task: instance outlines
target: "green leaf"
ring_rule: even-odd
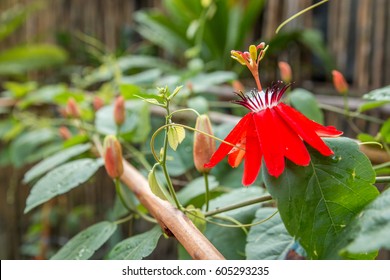
[[[277,202],[281,217],[289,233],[297,239],[306,251],[310,259],[340,259],[339,251],[346,245],[339,241],[342,237],[344,229],[355,219],[360,211],[378,195],[377,189],[372,185],[375,180],[375,173],[367,157],[359,151],[358,145],[353,141],[347,138],[335,138],[333,139],[324,139],[328,146],[335,152],[333,156],[325,157],[310,148],[311,162],[308,167],[298,166],[287,160],[286,168],[283,174],[277,178],[269,175],[264,167],[263,172],[263,178],[269,192]]]
[[[25,109],[27,107],[31,105],[35,105],[47,103],[53,103],[55,99],[57,96],[66,92],[67,88],[65,85],[61,84],[56,84],[52,85],[47,85],[40,88],[29,93],[18,105],[21,109]]]
[[[362,253],[375,251],[381,249],[390,249],[390,238],[389,240],[390,232],[390,189],[387,189],[362,211],[358,216],[357,220],[359,228],[355,233],[356,235],[354,239],[345,249],[351,253]]]
[[[4,88],[11,92],[14,97],[19,98],[24,96],[29,92],[35,90],[38,86],[37,82],[33,81],[29,81],[24,83],[10,82],[5,82],[3,85]]]
[[[365,99],[379,101],[389,101],[390,103],[390,85],[389,85],[382,88],[376,89],[371,91],[366,94],[363,95],[364,100]]]
[[[357,139],[360,141],[364,143],[365,142],[377,142],[377,139],[371,135],[369,134],[363,133],[361,133],[357,135]]]
[[[7,50],[0,53],[0,75],[19,75],[31,70],[35,70],[44,68],[64,63],[67,59],[67,55],[65,51],[61,48],[53,45],[43,44],[37,44],[35,45],[30,45],[12,48]]]
[[[120,132],[125,139],[134,143],[143,143],[146,139],[149,133],[151,128],[150,121],[150,117],[149,106],[144,102],[140,100],[132,100],[130,101],[126,101],[125,105],[126,111],[126,117],[125,122],[121,125]],[[114,120],[113,113],[114,108],[112,104],[111,106],[106,106],[97,111],[96,115],[95,124],[97,131],[105,135],[116,134],[116,125]]]
[[[192,205],[190,205],[186,207],[186,215],[193,223],[199,230],[200,232],[204,232],[206,228],[207,224],[204,213],[198,208],[196,208]]]
[[[204,177],[202,176],[193,180],[180,190],[177,194],[177,196],[180,202],[184,205],[188,204],[190,202],[197,197],[205,193],[205,186]],[[211,191],[215,189],[219,186],[219,184],[215,177],[210,175],[208,176],[209,184],[209,190]]]
[[[382,126],[380,130],[380,135],[384,142],[389,143],[390,143],[390,119],[388,119]]]
[[[180,143],[184,140],[185,136],[185,131],[183,127],[175,126],[170,126],[168,129],[168,142],[171,148],[175,151]]]
[[[205,73],[201,73],[190,79],[189,80],[189,84],[190,82],[193,86],[193,92],[197,93],[202,92],[208,92],[210,87],[214,85],[217,85],[237,79],[237,75],[233,72],[227,71],[213,71],[215,72]]]
[[[260,208],[256,213],[256,218],[252,223],[263,221],[263,223],[251,227],[247,238],[246,251],[246,258],[252,260],[271,260],[286,259],[287,253],[293,248],[295,241],[293,237],[287,232],[279,213],[275,214],[277,210],[276,208]]]
[[[20,136],[11,143],[10,148],[10,155],[12,162],[16,167],[20,167],[35,160],[40,157],[44,157],[40,149],[45,147],[43,145],[55,139],[55,135],[53,131],[47,128],[35,130],[33,131],[29,131],[20,135]]]
[[[359,112],[363,112],[377,108],[387,104],[390,102],[390,100],[388,101],[373,101],[367,102],[359,106],[358,110]]]
[[[227,259],[245,259],[246,233],[240,228],[232,228],[224,227],[209,223],[204,233],[204,234],[222,254]],[[214,199],[210,200],[209,209],[211,210],[242,202],[264,195],[265,191],[261,188],[253,186],[249,188],[241,188],[234,190],[229,193],[220,196]],[[259,204],[251,205],[219,214],[221,216],[226,217],[230,217],[237,220],[241,223],[251,223],[255,216],[255,212],[259,207]],[[215,219],[214,221],[227,224],[232,224],[226,221],[225,220]]]
[[[201,96],[196,96],[198,97],[195,97],[188,99],[187,103],[188,107],[193,109],[197,111],[200,114],[207,114],[208,110],[209,112],[209,107],[207,99]]]
[[[29,171],[25,173],[23,181],[25,184],[55,167],[65,162],[71,158],[80,154],[90,149],[92,144],[80,144],[67,149],[63,151],[57,153],[45,159],[34,166]]]
[[[53,256],[52,256],[51,260],[85,260],[90,258],[94,253],[98,249],[109,239],[118,226],[114,223],[105,221],[95,224],[80,232],[69,241]]]
[[[176,71],[176,70],[175,66],[168,61],[154,56],[138,55],[129,55],[127,56],[123,56],[119,58],[117,62],[119,67],[122,71],[126,71],[132,69],[145,68],[158,69],[164,72],[172,72]]]
[[[121,94],[125,99],[129,99],[134,98],[137,96],[141,96],[145,98],[146,97],[141,94],[143,94],[143,90],[138,86],[133,84],[120,84],[119,86],[119,90]]]
[[[134,14],[135,21],[139,24],[138,31],[143,37],[157,45],[164,48],[164,49],[172,54],[185,50],[192,47],[185,36],[185,30],[181,31],[176,27],[181,27],[173,23],[171,19],[164,16],[156,11],[151,12],[139,11]]]
[[[136,74],[121,77],[121,78],[120,82],[124,84],[130,84],[150,86],[154,84],[155,81],[161,77],[162,73],[162,71],[158,69],[149,69],[151,70],[146,70],[142,72],[140,72]]]
[[[99,167],[103,165],[103,160],[101,159],[93,160],[95,159],[82,159],[78,160],[72,161],[55,168],[43,177],[33,186],[27,199],[26,206],[24,213],[28,212],[32,209],[56,196],[67,192],[85,182],[97,171]]]
[[[310,119],[322,124],[324,120],[323,118],[323,114],[314,95],[310,92],[304,89],[298,88],[299,89],[294,89],[289,95],[290,101],[293,106],[294,107],[303,114]]]
[[[160,226],[156,226],[148,231],[138,235],[133,236],[122,241],[115,246],[108,255],[108,259],[115,260],[141,260],[145,257],[149,256],[153,251],[156,247],[159,240],[162,234]]]
[[[160,184],[156,175],[156,164],[149,173],[148,176],[148,182],[152,192],[157,196],[162,199],[171,201],[171,197],[170,196],[167,192],[165,188],[165,187]]]
[[[13,33],[16,29],[22,25],[30,14],[38,9],[42,8],[43,4],[39,2],[35,2],[29,5],[21,5],[19,4],[13,5],[13,7],[1,12],[0,15],[0,41],[1,41]]]
[[[192,133],[186,132],[187,136],[178,147],[176,151],[168,149],[167,155],[167,164],[170,175],[175,176],[179,176],[183,174],[194,167],[192,148],[193,150],[193,140]]]

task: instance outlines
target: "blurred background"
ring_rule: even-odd
[[[231,80],[239,80],[248,89],[254,86],[249,73],[230,58],[230,50],[246,50],[249,44],[257,44],[263,41],[271,46],[259,70],[263,85],[267,85],[280,78],[277,65],[278,61],[287,61],[292,67],[294,85],[312,91],[321,103],[343,108],[343,99],[333,88],[331,72],[335,68],[344,74],[350,86],[350,110],[356,110],[362,103],[361,97],[367,92],[390,84],[390,0],[333,0],[291,21],[276,35],[275,30],[286,19],[305,8],[320,1],[308,0],[132,0],[55,0],[47,1],[13,0],[0,0],[0,91],[17,91],[11,82],[34,87],[29,81],[45,84],[66,84],[88,92],[117,90],[116,86],[131,84],[148,88],[159,86],[183,84],[194,95],[213,94],[215,103],[234,99]],[[24,216],[23,211],[30,187],[22,183],[23,175],[32,165],[35,160],[21,164],[16,164],[4,154],[6,143],[4,126],[1,126],[0,163],[0,259],[17,259],[46,258],[51,247],[36,241],[44,235],[45,226],[40,219],[41,211]],[[114,202],[113,188],[106,188],[110,181],[102,174],[89,183],[88,187],[76,190],[66,195],[59,203],[63,207],[55,212],[47,222],[52,224],[50,237],[54,238],[56,230],[69,237],[93,221],[99,221],[107,215],[107,210]],[[330,123],[345,131],[346,136],[355,137],[357,133],[349,128],[341,114],[326,112],[325,117],[326,123]],[[164,259],[177,258],[177,251],[171,246],[172,240],[163,241],[157,256],[150,257]],[[368,133],[375,135],[378,131],[378,125],[360,120],[355,124]],[[387,105],[369,114],[380,119],[387,119],[390,111]],[[7,119],[6,102],[3,98],[0,119]],[[128,231],[142,231],[142,224]],[[64,220],[63,211],[67,209],[72,209]],[[66,232],[60,226],[61,222],[67,224]],[[63,243],[60,239],[44,242]],[[112,65],[118,66],[118,71],[112,69]],[[29,89],[17,87],[23,92]],[[114,81],[114,85],[107,82]]]

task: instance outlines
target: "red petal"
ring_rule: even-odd
[[[249,118],[250,114],[248,114],[243,117],[228,135],[224,140],[225,141],[231,143],[235,145],[244,137],[248,126],[247,125]],[[223,143],[221,143],[217,150],[212,156],[209,162],[205,164],[205,167],[210,168],[214,167],[219,162],[231,151],[233,147],[230,145]]]
[[[254,122],[252,117],[248,123],[248,127],[253,129],[247,129],[246,144],[246,148],[244,168],[244,172],[242,181],[243,185],[247,186],[252,184],[256,179],[260,170],[262,157],[262,154],[258,136],[254,127]],[[256,114],[252,113],[253,117]]]
[[[335,137],[339,136],[343,134],[343,132],[336,129],[335,127],[331,126],[324,126],[315,122],[310,120],[312,123],[316,133],[317,133],[318,136],[323,137]]]
[[[283,172],[285,167],[284,152],[283,140],[278,127],[269,108],[267,108],[264,110],[254,114],[254,119],[255,125],[259,139],[261,150],[264,156],[264,160],[270,175],[277,177]],[[248,148],[248,153],[250,151]]]
[[[293,162],[298,165],[307,166],[310,162],[310,156],[301,138],[297,135],[295,131],[290,128],[280,117],[275,110],[271,109],[275,123],[275,127],[280,131],[283,147],[284,145],[284,154],[287,158]]]
[[[232,153],[228,154],[228,161],[229,165],[235,168],[240,164],[245,155],[245,150],[242,150],[238,149]]]
[[[286,123],[289,127],[293,129],[301,138],[314,148],[319,151],[322,155],[327,156],[332,155],[333,151],[329,148],[317,134],[316,131],[319,130],[319,126],[323,127],[326,131],[326,128],[312,121],[307,118],[302,114],[296,110],[282,103],[278,104],[280,105],[274,107],[276,111]]]

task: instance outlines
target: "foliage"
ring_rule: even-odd
[[[58,46],[45,44],[28,44],[24,46],[17,46],[10,49],[3,50],[0,54],[0,76],[5,75],[19,75],[24,74],[28,71],[45,68],[61,64],[65,62],[67,58],[66,52]],[[26,20],[28,15],[40,8],[40,4],[35,3],[27,6],[16,6],[4,11],[0,15],[0,42],[10,35]]]
[[[375,174],[368,160],[358,149],[357,145],[350,140],[343,138],[326,140],[335,153],[333,157],[325,158],[317,153],[311,153],[312,161],[308,167],[299,167],[289,163],[287,170],[277,179],[271,176],[263,169],[264,180],[268,190],[277,202],[280,213],[286,227],[290,234],[300,241],[310,259],[339,259],[339,251],[346,245],[338,240],[343,237],[343,233],[357,217],[360,211],[378,195],[377,189],[373,186]]]
[[[69,77],[68,82],[44,84],[26,79],[29,71],[63,63],[68,55],[59,47],[39,44],[15,47],[0,53],[0,75],[17,75],[20,79],[11,78],[3,84],[3,97],[15,103],[1,109],[0,134],[2,149],[0,160],[2,166],[12,165],[16,170],[27,170],[22,181],[32,186],[27,197],[25,211],[31,219],[23,250],[36,257],[44,251],[44,257],[54,259],[83,259],[98,258],[136,260],[148,257],[164,239],[159,222],[133,193],[116,178],[112,183],[103,169],[105,151],[101,141],[108,135],[115,135],[122,145],[123,157],[133,165],[148,182],[151,192],[183,213],[212,243],[228,259],[374,259],[379,249],[390,248],[387,236],[389,231],[389,190],[380,194],[374,184],[387,177],[376,177],[380,171],[387,175],[388,162],[374,167],[353,139],[345,138],[324,139],[335,155],[327,157],[309,147],[310,165],[299,166],[286,159],[286,168],[278,178],[270,175],[264,162],[259,177],[251,187],[243,188],[241,182],[244,162],[234,170],[224,161],[209,172],[198,173],[194,165],[194,134],[202,132],[195,129],[194,120],[200,113],[229,119],[225,112],[239,112],[236,107],[226,109],[213,93],[238,77],[227,57],[231,49],[241,49],[263,7],[265,1],[200,1],[164,0],[165,13],[155,10],[141,11],[136,14],[140,34],[169,53],[169,61],[155,56],[133,53],[120,56],[103,52],[99,54],[100,66],[87,67]],[[283,50],[293,41],[305,46],[321,57],[327,68],[330,60],[316,31],[280,33],[270,40],[267,56]],[[112,206],[102,202],[105,211],[103,221],[96,221],[93,204],[78,205],[73,200],[80,190],[88,193],[101,178],[115,200]],[[319,123],[326,122],[315,94],[299,87],[289,92],[286,101],[309,118]],[[362,113],[388,104],[388,86],[370,92],[363,97],[368,100],[357,112],[350,112],[347,105],[343,112],[349,122],[353,118],[368,118]],[[5,28],[0,30],[0,41],[11,33],[22,23],[29,12],[28,7],[6,16]],[[381,121],[378,135],[360,134],[361,139],[380,142],[389,155],[390,120]],[[60,234],[58,244],[44,243],[51,248],[46,252],[39,242],[46,241],[48,227],[62,223],[70,227]],[[214,124],[214,135],[206,135],[221,142],[232,128],[232,123]],[[115,100],[120,95],[126,100],[124,108],[125,120],[120,125],[115,122]],[[80,114],[76,116],[69,113],[69,99]],[[233,148],[229,154],[245,149],[246,141]],[[188,258],[187,252],[178,244],[179,258]],[[64,207],[67,203],[75,206],[71,209]],[[56,245],[62,245],[56,253]]]
[[[205,63],[204,67],[211,70],[224,69],[232,69],[233,61],[226,59],[225,55],[231,51],[244,49],[246,40],[250,36],[257,19],[261,13],[266,2],[265,0],[235,1],[205,1],[197,0],[189,2],[184,0],[163,0],[163,11],[155,9],[138,11],[134,17],[138,24],[138,30],[140,35],[165,51],[169,56],[180,62],[198,59]],[[281,32],[272,38],[266,38],[270,43],[269,55],[275,54],[287,48],[290,44],[295,42],[309,50],[324,62],[327,70],[333,69],[332,60],[325,48],[321,34],[315,30],[295,30],[287,32]]]

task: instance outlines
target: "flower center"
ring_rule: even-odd
[[[273,83],[271,87],[267,88],[265,92],[264,91],[252,90],[248,96],[241,92],[235,93],[242,99],[233,101],[231,102],[241,105],[254,112],[258,112],[263,110],[267,108],[271,108],[278,105],[282,97],[288,88],[289,88],[290,84],[284,86],[281,81],[276,82],[278,83]]]

